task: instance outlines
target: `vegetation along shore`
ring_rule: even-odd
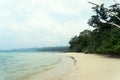
[[[91,9],[93,10],[95,14],[94,13],[88,21],[89,26],[90,26],[94,28],[94,30],[85,30],[78,35],[79,36],[74,36],[69,42],[70,45],[69,50],[69,51],[74,52],[81,52],[92,53],[103,54],[107,55],[106,54],[114,56],[112,55],[115,55],[120,56],[120,19],[119,21],[120,13],[120,7],[119,7],[120,5],[116,3],[110,6],[108,7],[110,8],[106,8],[105,9],[104,4],[101,4],[100,6],[96,4],[92,3],[90,4],[96,5]]]

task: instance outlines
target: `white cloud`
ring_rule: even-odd
[[[0,0],[0,37],[3,39],[0,39],[0,44],[3,45],[4,45],[4,47],[0,47],[0,49],[18,48],[23,47],[35,47],[47,46],[63,45],[67,45],[70,38],[74,36],[75,35],[79,35],[79,33],[85,29],[88,29],[89,27],[87,24],[87,22],[91,14],[91,9],[92,5],[87,3],[87,0],[10,0],[12,1],[6,0]],[[100,0],[88,0],[96,3],[100,3]]]

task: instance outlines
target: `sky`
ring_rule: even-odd
[[[92,5],[87,3],[87,1],[91,1],[100,4],[104,1],[105,5],[109,5],[115,1],[111,0],[0,0],[0,50],[12,49],[25,48],[39,47],[56,46],[66,46],[70,45],[68,43],[70,39],[76,35],[79,35],[81,31],[85,30],[86,29],[92,29],[87,23],[93,13],[93,12],[91,9]],[[116,1],[120,1],[120,0],[116,0]]]

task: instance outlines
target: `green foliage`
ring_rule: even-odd
[[[113,55],[120,54],[120,28],[117,27],[112,25],[108,24],[109,22],[113,22],[118,25],[120,25],[120,21],[117,18],[110,14],[105,10],[100,8],[100,7],[97,6],[92,8],[95,12],[96,13],[92,16],[91,17],[88,22],[89,25],[95,28],[93,31],[87,30],[83,30],[85,31],[81,32],[79,36],[76,36],[71,39],[69,43],[70,44],[69,51],[82,52],[98,53],[101,54],[111,54]],[[119,17],[120,17],[120,9],[117,4],[110,6],[109,9],[111,11]]]

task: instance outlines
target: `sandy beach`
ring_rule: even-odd
[[[67,58],[66,60],[62,60],[59,65],[58,65],[53,69],[47,71],[47,72],[33,76],[30,78],[27,79],[30,80],[120,80],[120,59],[112,58],[110,58],[103,56],[92,54],[75,53],[65,53],[61,54],[57,54],[61,56],[66,56]]]
[[[66,55],[72,56],[77,60],[76,67],[77,67],[76,70],[77,68],[76,72],[73,73],[76,73],[77,77],[77,79],[75,80],[120,80],[120,59],[116,58],[112,58],[100,55],[90,54],[85,54],[73,53],[69,53]],[[68,79],[63,79],[66,80],[70,80]]]

